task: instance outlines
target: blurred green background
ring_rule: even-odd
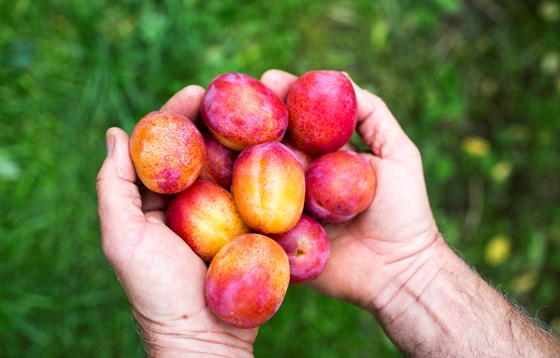
[[[383,97],[423,154],[425,174],[432,206],[443,235],[480,273],[511,298],[558,331],[560,327],[560,9],[559,1],[499,0],[310,1],[156,0],[143,1],[121,0],[0,0],[0,357],[121,356],[144,355],[125,296],[101,252],[96,208],[95,177],[105,155],[104,133],[109,126],[120,126],[130,133],[138,118],[162,105],[174,92],[191,83],[206,86],[215,75],[234,70],[258,77],[268,68],[279,68],[299,74],[312,69],[338,69],[347,71],[358,83]],[[261,328],[255,348],[257,357],[395,357],[400,355],[373,318],[349,305],[323,297],[304,286],[291,287],[278,315]]]

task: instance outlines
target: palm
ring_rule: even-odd
[[[188,334],[196,333],[203,335],[226,332],[245,341],[255,339],[257,330],[244,330],[236,329],[227,325],[215,317],[209,310],[206,304],[204,294],[204,285],[207,268],[204,262],[194,254],[186,244],[163,223],[163,211],[153,211],[146,213],[146,219],[135,223],[127,239],[133,241],[130,252],[121,260],[127,263],[123,277],[127,278],[124,283],[135,314],[139,320],[145,319],[158,325],[157,329],[161,329]]]
[[[421,163],[416,151],[410,150],[382,158],[369,154],[363,154],[375,169],[377,180],[377,189],[374,200],[369,208],[349,222],[345,223],[330,224],[326,226],[331,242],[331,256],[325,271],[313,284],[318,290],[336,298],[343,299],[364,306],[387,282],[389,275],[384,273],[387,263],[399,261],[414,254],[430,243],[435,236],[432,232],[435,228],[424,185],[424,180],[421,174]],[[369,272],[380,272],[377,276],[372,278],[374,283],[370,288],[369,298],[358,297],[356,293],[363,291],[364,267]]]

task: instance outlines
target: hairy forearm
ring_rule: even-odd
[[[394,279],[372,302],[370,310],[379,319],[387,333],[406,355],[418,357],[457,356],[551,357],[560,355],[560,343],[554,335],[547,331],[522,311],[505,299],[502,295],[489,285],[448,247],[440,238],[431,246],[418,255],[392,265],[403,267]]]

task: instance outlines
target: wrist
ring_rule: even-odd
[[[555,356],[558,352],[558,342],[513,306],[498,292],[489,285],[458,256],[444,241],[439,234],[431,245],[416,255],[398,264],[403,265],[391,282],[371,301],[370,312],[378,318],[390,338],[407,356],[451,356],[458,355],[481,356]]]
[[[418,300],[429,288],[439,274],[447,267],[456,265],[454,261],[455,254],[445,242],[440,233],[436,232],[428,245],[419,251],[402,259],[387,264],[383,269],[391,279],[379,291],[369,303],[366,309],[376,317],[381,318],[395,314],[401,309],[404,309],[403,304],[410,300]]]
[[[439,233],[435,240],[422,251],[400,262],[394,263],[397,267],[392,269],[397,273],[387,286],[372,301],[369,310],[380,322],[391,339],[407,356],[444,356],[451,354],[450,347],[459,347],[461,340],[467,332],[461,332],[465,326],[477,332],[484,332],[484,327],[477,322],[463,322],[460,317],[470,316],[468,312],[472,294],[476,295],[479,288],[472,285],[479,285],[473,281],[471,275],[475,273],[461,260],[445,242]],[[462,279],[469,280],[467,285]]]
[[[253,357],[253,349],[251,344],[250,347],[244,347],[236,344],[230,345],[217,341],[218,339],[214,337],[202,335],[196,338],[182,337],[165,337],[142,333],[142,337],[146,353],[148,357],[233,357]]]
[[[258,329],[248,329],[240,334],[231,332],[229,327],[225,327],[215,324],[208,324],[196,325],[197,321],[202,322],[207,321],[208,317],[201,317],[194,316],[164,324],[150,320],[145,317],[141,317],[135,312],[140,333],[146,353],[148,357],[253,357],[253,344]],[[212,316],[211,320],[218,320]]]

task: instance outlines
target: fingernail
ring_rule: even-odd
[[[115,143],[115,138],[114,133],[113,135],[109,129],[106,134],[106,143],[107,157],[109,157],[112,153],[114,149]]]

